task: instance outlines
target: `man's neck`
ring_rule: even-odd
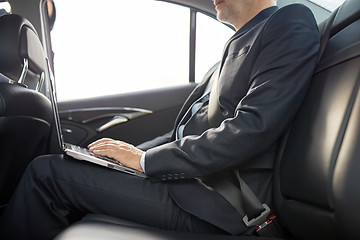
[[[235,28],[237,32],[240,28],[241,28],[248,22],[263,10],[270,7],[275,6],[277,6],[271,1],[265,1],[262,0],[258,1],[253,1],[250,3],[245,5],[243,9],[242,14],[240,14],[238,19],[232,24]]]

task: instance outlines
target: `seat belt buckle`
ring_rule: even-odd
[[[247,215],[244,216],[243,219],[244,224],[248,227],[259,226],[263,224],[267,221],[267,217],[268,217],[270,213],[270,209],[267,204],[262,204],[265,210],[257,217],[250,220],[249,220]]]
[[[281,227],[277,221],[277,217],[274,215],[270,215],[264,223],[256,227],[256,230],[255,235],[263,237],[283,238],[285,238],[285,235]]]
[[[256,232],[260,233],[259,232],[261,231],[270,224],[271,224],[276,217],[275,215],[270,215],[263,224],[260,225],[256,227]]]

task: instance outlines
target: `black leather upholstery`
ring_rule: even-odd
[[[50,101],[42,94],[36,91],[29,89],[22,85],[16,83],[20,75],[24,58],[29,59],[29,69],[34,75],[37,83],[39,73],[43,71],[42,63],[46,61],[41,44],[33,27],[26,19],[16,15],[5,15],[0,17],[0,73],[15,81],[15,84],[8,81],[0,81],[0,206],[5,205],[9,199],[26,167],[29,162],[37,156],[46,153],[48,147],[50,128],[50,124],[52,120],[52,114]]]
[[[12,79],[17,81],[21,74],[24,58],[29,61],[29,70],[24,83],[28,85],[30,89],[35,89],[41,74],[46,68],[45,56],[43,48],[35,29],[29,21],[22,17],[14,14],[8,14],[0,17],[0,71],[4,75]]]
[[[322,58],[319,63],[307,96],[296,118],[284,139],[284,143],[275,166],[274,203],[274,208],[285,230],[288,234],[287,239],[360,239],[360,189],[358,185],[360,173],[360,67],[360,0],[347,0],[341,7],[334,21],[329,41]],[[105,232],[98,237],[102,239],[111,239],[115,236],[119,239],[170,239],[201,239],[202,235],[165,232],[159,234],[160,230],[150,230],[146,228],[130,227],[122,225],[117,227],[104,223],[104,220],[97,220],[92,223],[86,222],[81,222],[67,230],[56,239],[63,240],[79,239],[91,239],[87,231],[97,229]],[[247,239],[243,237],[215,236],[215,239]],[[124,230],[126,237],[121,234]]]
[[[0,83],[0,206],[6,204],[10,197],[28,163],[37,156],[41,155],[46,153],[48,146],[50,127],[50,123],[52,119],[51,106],[50,101],[43,95],[33,90],[28,89],[18,84]]]
[[[275,238],[269,238],[246,236],[233,236],[209,234],[205,234],[182,232],[173,232],[159,229],[144,227],[144,228],[133,226],[123,225],[119,225],[103,222],[89,222],[85,221],[80,224],[75,225],[59,236],[55,239],[80,240],[84,239],[89,240],[127,240],[131,239],[142,240],[166,240],[170,239],[175,240],[246,240],[282,240]]]
[[[359,122],[360,53],[360,2],[356,0],[348,0],[342,5],[336,18],[331,33],[331,37],[326,48],[322,59],[319,64],[307,97],[292,126],[282,159],[279,165],[279,170],[276,174],[277,179],[275,199],[280,218],[292,234],[300,239],[360,239],[360,230],[357,226],[360,221],[360,216],[355,214],[360,212],[360,189],[356,187],[360,172],[360,164],[358,160],[360,153],[358,146],[360,133],[357,128]]]

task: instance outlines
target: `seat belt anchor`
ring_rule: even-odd
[[[248,227],[259,226],[266,222],[267,218],[268,217],[270,213],[270,209],[267,204],[262,204],[263,208],[264,206],[264,211],[257,217],[250,220],[249,220],[247,215],[244,216],[243,219],[244,224]]]
[[[256,232],[260,232],[261,231],[266,227],[272,223],[274,222],[272,221],[276,219],[276,216],[274,215],[270,215],[264,223],[256,227]]]

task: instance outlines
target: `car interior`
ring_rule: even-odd
[[[283,235],[275,237],[257,236],[234,236],[177,232],[153,228],[110,216],[95,214],[89,214],[58,235],[56,240],[96,239],[240,239],[360,239],[360,230],[357,226],[360,222],[360,191],[356,184],[360,171],[360,121],[360,0],[346,0],[331,13],[319,8],[312,9],[318,22],[321,35],[321,54],[307,95],[295,119],[283,137],[274,168],[273,201],[272,211],[274,212],[283,231]],[[59,152],[54,135],[54,128],[49,92],[48,73],[46,67],[46,58],[50,59],[51,66],[54,66],[50,33],[54,19],[48,18],[46,1],[32,0],[9,0],[12,11],[0,16],[0,167],[0,202],[1,212],[5,207],[28,163],[35,157],[40,155]],[[116,101],[110,96],[59,102],[60,116],[65,129],[64,136],[67,141],[84,146],[95,139],[102,137],[121,138],[135,145],[167,132],[172,128],[172,123],[182,104],[197,83],[190,82],[185,85],[116,95]],[[168,1],[202,11],[215,18],[216,13],[211,1],[172,0]],[[279,1],[278,6],[286,4],[305,1]],[[134,129],[143,132],[142,136],[134,134]]]

